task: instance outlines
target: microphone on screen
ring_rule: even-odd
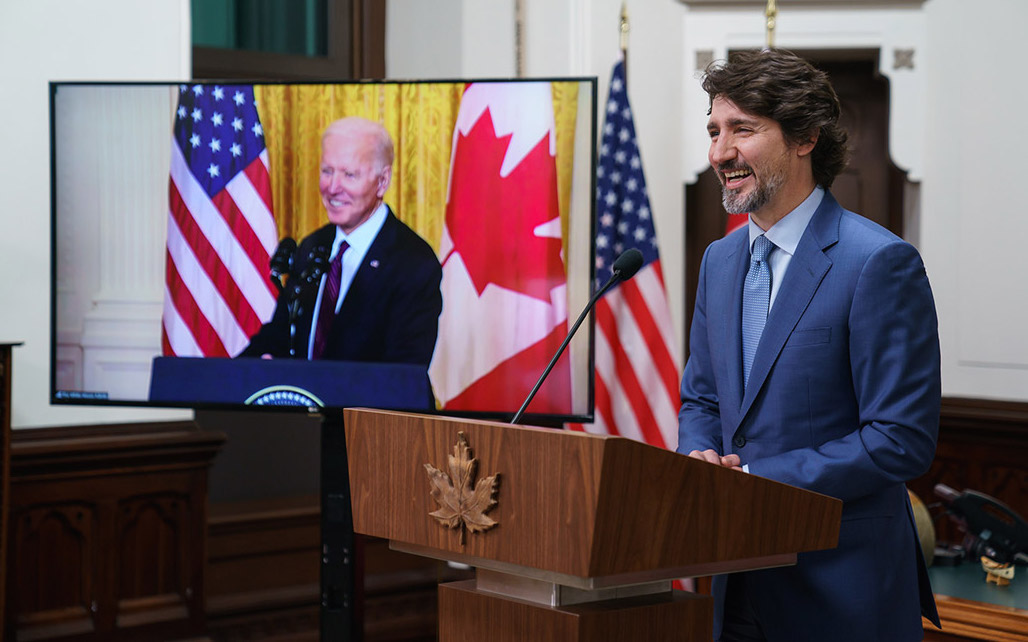
[[[520,408],[511,420],[510,424],[516,424],[520,420],[528,406],[563,352],[579,327],[601,296],[618,283],[630,279],[642,267],[644,260],[642,253],[637,248],[631,248],[623,253],[614,261],[610,278],[591,298],[529,394]]]
[[[301,295],[305,287],[318,288],[322,277],[329,265],[329,249],[323,246],[318,246],[308,254],[306,265],[299,275],[290,278],[287,295],[289,327],[289,354],[292,358],[297,356],[296,341],[296,326],[298,319],[306,313],[301,305]]]
[[[301,280],[308,284],[313,285],[319,283],[323,274],[327,271],[329,264],[329,249],[322,246],[318,246],[309,254],[307,265],[300,276]]]
[[[297,247],[295,240],[289,237],[285,237],[279,244],[269,262],[270,273],[269,274],[270,278],[280,292],[283,288],[282,277],[290,275],[293,269],[294,257]]]
[[[329,264],[329,256],[330,250],[322,246],[318,246],[309,253],[305,267],[298,276],[290,280],[290,295],[293,300],[297,300],[305,286],[309,286],[318,287],[323,274],[327,271]]]

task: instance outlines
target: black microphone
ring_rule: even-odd
[[[314,284],[319,282],[329,265],[329,249],[323,246],[317,246],[308,256],[308,262],[305,268],[301,273],[300,278],[307,284]]]
[[[301,307],[300,297],[305,286],[318,287],[322,276],[326,271],[329,265],[329,250],[323,246],[319,246],[310,252],[307,258],[307,263],[299,275],[289,280],[289,289],[287,294],[289,326],[289,353],[290,357],[296,357],[297,353],[295,344],[296,338],[296,322],[305,313]]]
[[[320,281],[322,276],[326,271],[329,265],[329,249],[322,246],[318,246],[309,253],[307,263],[301,272],[299,277],[291,280],[292,285],[291,292],[294,299],[298,298],[302,290],[305,285],[317,285]]]
[[[620,255],[615,261],[612,267],[612,273],[606,284],[599,289],[591,298],[533,388],[520,408],[511,420],[511,424],[518,423],[525,411],[583,321],[601,296],[617,283],[630,279],[641,267],[644,261],[642,253],[637,248],[631,248]]]
[[[286,237],[279,244],[269,262],[270,274],[270,278],[277,287],[280,292],[283,289],[282,276],[291,274],[297,245],[294,239]]]
[[[635,248],[631,248],[619,256],[615,261],[612,267],[612,273],[611,282],[616,276],[622,281],[626,281],[633,277],[638,270],[642,267],[644,259],[641,251]]]

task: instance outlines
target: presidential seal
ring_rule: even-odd
[[[248,405],[263,406],[302,406],[315,409],[324,407],[324,403],[314,394],[299,387],[284,385],[276,385],[259,390],[248,398],[244,403]]]

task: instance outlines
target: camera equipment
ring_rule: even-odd
[[[1010,508],[996,499],[983,493],[971,490],[959,492],[943,484],[937,484],[934,488],[936,494],[942,499],[948,513],[966,535],[964,546],[967,556],[973,560],[983,556],[1001,564],[1015,563],[1028,565],[1028,523]]]

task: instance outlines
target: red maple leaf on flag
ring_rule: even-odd
[[[536,236],[535,228],[559,216],[555,160],[549,153],[549,133],[528,153],[506,178],[500,177],[500,169],[512,135],[497,136],[488,107],[465,137],[459,133],[454,154],[450,199],[447,205],[446,222],[456,252],[460,253],[479,296],[489,283],[549,302],[551,289],[566,282],[561,255],[561,238]]]

